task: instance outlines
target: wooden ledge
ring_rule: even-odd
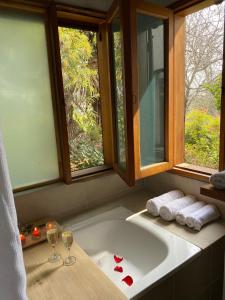
[[[209,184],[202,186],[200,189],[200,194],[225,202],[225,190],[221,190],[217,189],[210,184]]]
[[[45,242],[33,247],[27,249],[23,252],[25,265],[27,274],[27,292],[30,300],[50,300],[48,299],[60,300],[128,300],[127,298],[101,270],[97,266],[79,246],[75,242],[71,249],[71,255],[76,256],[76,263],[71,266],[64,266],[62,260],[58,263],[50,263],[46,260],[52,253],[51,247]],[[55,249],[65,258],[68,254],[63,245],[61,241]]]

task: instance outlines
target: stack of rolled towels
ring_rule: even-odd
[[[219,218],[220,214],[218,210],[214,205],[208,204],[203,201],[198,201],[195,196],[189,195],[185,195],[182,191],[178,190],[174,190],[154,198],[148,200],[146,206],[147,209],[151,215],[155,217],[160,216],[163,220],[170,221],[175,220],[181,225],[186,225],[191,228],[195,230],[200,231],[202,227],[206,224]]]

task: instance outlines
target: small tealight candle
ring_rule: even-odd
[[[39,239],[41,235],[40,230],[39,231],[38,227],[34,227],[34,228],[32,232],[32,238],[35,239]]]
[[[25,235],[21,233],[20,236],[21,244],[24,245],[26,241],[26,239]]]
[[[55,226],[56,225],[52,222],[48,222],[46,225],[46,230],[49,230],[54,228]]]
[[[49,230],[53,229],[57,229],[58,225],[57,227],[57,222],[55,221],[50,221],[46,223],[46,232]]]

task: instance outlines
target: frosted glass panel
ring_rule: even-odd
[[[140,133],[141,155],[141,166],[145,166],[164,161],[165,159],[165,144],[164,129],[165,119],[164,114],[165,106],[164,61],[164,21],[155,17],[139,14],[138,17],[137,29],[138,33],[138,49],[139,71],[139,87],[140,109]]]
[[[12,183],[14,188],[25,186],[58,178],[59,176],[52,104],[52,100],[50,84],[46,42],[45,27],[42,16],[30,15],[19,12],[0,11],[0,39],[1,43],[0,50],[0,130],[2,131],[4,140]]]

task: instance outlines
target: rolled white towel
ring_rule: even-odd
[[[189,215],[194,212],[203,207],[206,203],[202,201],[196,201],[196,202],[178,211],[176,215],[176,220],[180,225],[184,225],[186,224],[186,220]]]
[[[209,204],[204,206],[192,214],[191,213],[190,217],[186,219],[190,219],[189,221],[191,226],[187,225],[195,230],[200,231],[203,225],[204,225],[210,222],[219,218],[220,217],[220,213],[218,209],[213,205]]]
[[[148,200],[146,204],[146,208],[149,212],[152,215],[156,217],[157,216],[159,216],[159,211],[161,206],[166,203],[182,197],[184,196],[184,193],[182,191],[178,190],[173,190],[169,192]]]
[[[186,195],[186,196],[175,200],[171,202],[166,203],[163,205],[161,207],[159,212],[161,217],[165,220],[167,221],[171,221],[175,219],[176,215],[177,212],[182,209],[188,206],[193,204],[196,200],[196,199],[194,196],[190,195]]]
[[[193,228],[194,227],[194,223],[195,219],[194,217],[195,213],[199,210],[197,210],[194,212],[189,214],[186,218],[186,224],[189,228]]]
[[[221,171],[223,172],[214,173],[216,174],[211,175],[209,182],[210,180],[210,182],[215,188],[220,189],[225,189],[225,171]]]

